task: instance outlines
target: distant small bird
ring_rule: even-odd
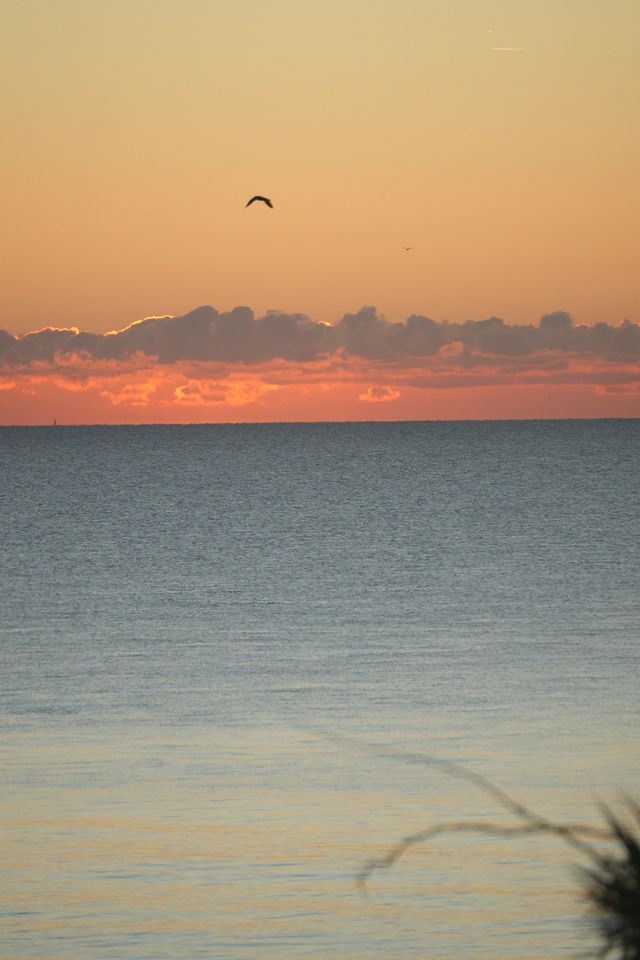
[[[269,198],[258,195],[256,195],[249,200],[246,205],[247,207],[255,201],[261,201],[265,203],[268,207],[273,208],[273,204]]]
[[[411,246],[405,246],[404,245],[403,250],[408,251],[412,250],[414,248]]]

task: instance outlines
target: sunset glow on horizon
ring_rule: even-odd
[[[640,325],[627,322],[617,325],[577,326],[569,315],[560,312],[542,317],[538,325],[508,325],[498,318],[461,324],[439,323],[423,316],[411,316],[403,323],[390,323],[371,306],[345,316],[335,325],[272,311],[260,318],[244,306],[222,314],[211,307],[201,307],[182,317],[153,317],[102,335],[71,329],[48,328],[20,337],[0,335],[0,419],[3,424],[92,423],[144,423],[447,419],[503,419],[640,416]]]
[[[106,6],[27,0],[2,11],[4,136],[2,264],[0,295],[0,423],[10,424],[170,422],[640,416],[640,273],[638,269],[640,130],[638,123],[640,7],[635,0],[523,3],[470,0],[364,4],[364,0],[292,3],[116,0]],[[132,338],[135,330],[149,332],[150,318],[183,320],[172,331],[180,340],[202,304],[212,304],[218,317],[234,316],[248,303],[255,328],[233,357],[208,352],[206,336],[197,340],[201,351],[164,359],[152,341],[123,357],[86,353],[86,336]],[[255,336],[269,335],[280,346],[276,315],[318,346],[313,355],[257,352]],[[571,315],[572,343],[517,342],[518,332],[538,328],[542,317]],[[409,343],[413,318],[431,318],[443,342]],[[321,336],[321,329],[345,332],[347,317],[363,317],[360,342]],[[479,331],[502,317],[500,343]],[[246,202],[255,194],[272,198],[274,208]],[[49,351],[31,356],[27,347],[47,340]],[[578,330],[606,331],[586,345]],[[451,337],[453,328],[467,329],[470,339]],[[400,353],[388,352],[395,335],[403,344]],[[383,330],[383,355],[375,353]]]

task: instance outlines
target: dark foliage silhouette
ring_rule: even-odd
[[[594,866],[584,871],[588,895],[603,945],[600,956],[616,955],[622,960],[640,960],[640,842],[631,829],[605,807],[604,812],[611,834],[617,842],[618,855],[593,855]],[[634,819],[640,824],[640,804],[629,802],[628,806]]]

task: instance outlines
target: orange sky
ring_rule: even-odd
[[[3,130],[0,326],[14,337],[51,326],[98,334],[126,329],[150,315],[183,317],[204,303],[224,313],[247,303],[259,318],[274,310],[336,327],[368,303],[400,329],[413,314],[456,324],[500,316],[508,326],[536,326],[543,315],[566,310],[578,325],[639,323],[640,128],[637,106],[640,89],[640,6],[636,0],[458,0],[313,0],[301,5],[288,0],[113,0],[105,5],[26,0],[5,6],[0,16]],[[3,423],[176,420],[565,416],[638,416],[637,354],[562,353],[572,371],[550,385],[548,362],[536,383],[498,361],[503,381],[494,383],[489,364],[468,386],[418,382],[434,365],[413,353],[405,371],[365,371],[343,356],[343,377],[274,380],[274,373],[240,355],[238,370],[188,372],[154,363],[147,382],[130,367],[68,379],[48,368],[0,369],[0,418]],[[256,192],[272,197],[274,209],[244,203]]]

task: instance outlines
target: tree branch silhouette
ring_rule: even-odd
[[[435,825],[406,837],[394,844],[386,854],[366,861],[356,877],[357,888],[366,896],[368,880],[375,871],[392,867],[410,847],[444,834],[475,833],[505,838],[545,834],[555,835],[590,859],[592,866],[581,870],[594,921],[602,942],[598,955],[604,957],[613,953],[621,960],[640,960],[640,841],[634,831],[604,805],[600,809],[607,824],[607,828],[558,823],[542,816],[516,800],[486,777],[454,761],[441,759],[417,752],[403,751],[388,747],[369,744],[354,737],[321,731],[312,731],[345,749],[386,757],[409,763],[432,767],[448,776],[468,782],[514,816],[519,823],[509,825],[472,821],[451,821]],[[594,840],[616,845],[616,855],[599,852],[588,840]],[[640,804],[627,798],[625,806],[640,827]]]

